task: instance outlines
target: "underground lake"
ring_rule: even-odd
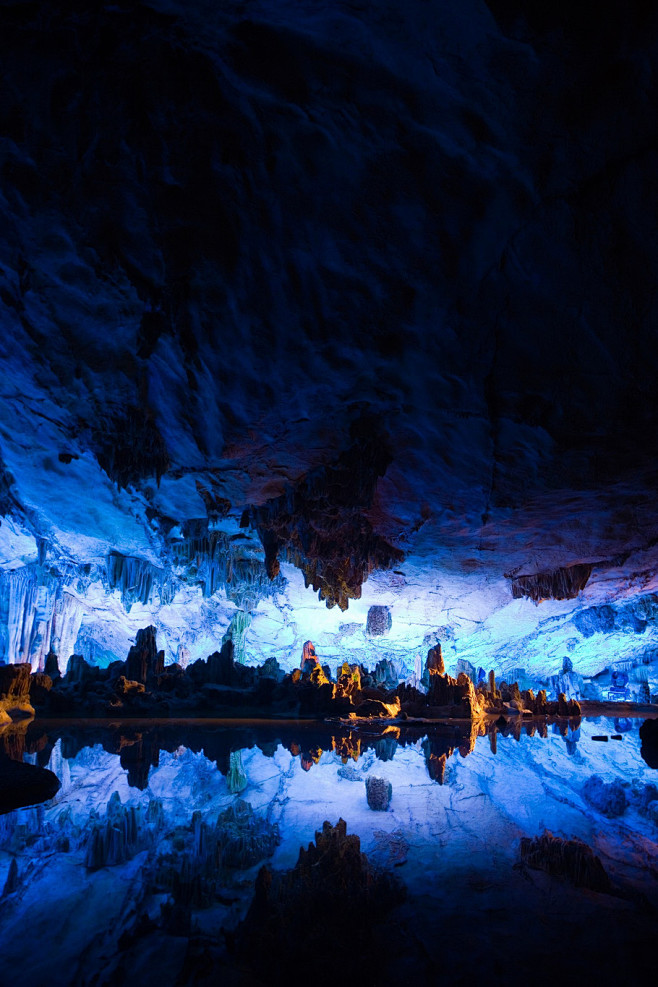
[[[61,786],[52,799],[0,815],[0,933],[3,969],[19,971],[23,985],[272,983],[272,973],[328,984],[349,973],[363,983],[398,983],[407,976],[418,983],[470,983],[485,970],[488,982],[507,983],[511,971],[540,983],[583,978],[604,949],[606,960],[601,982],[618,983],[650,958],[657,900],[658,777],[640,733],[643,717],[603,717],[515,721],[476,727],[453,721],[394,726],[365,722],[354,727],[311,721],[164,720],[32,721],[3,729],[16,757],[54,772]]]

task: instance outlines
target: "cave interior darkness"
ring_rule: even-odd
[[[658,702],[658,115],[658,12],[636,0],[613,0],[596,11],[562,0],[140,0],[94,5],[76,0],[0,0],[0,687],[15,665],[84,685],[126,659],[144,628],[154,628],[159,673],[191,669],[230,642],[240,684],[276,662],[280,678],[296,669],[308,640],[335,681],[345,661],[419,686],[429,651],[439,646],[448,675],[489,673],[553,700]],[[71,806],[0,816],[0,883],[8,906],[0,937],[7,949],[28,913],[59,959],[60,984],[156,983],[211,983],[214,962],[231,983],[263,983],[244,942],[286,964],[297,947],[286,941],[286,877],[233,906],[208,871],[209,850],[229,860],[227,830],[272,856],[275,873],[294,866],[299,846],[342,813],[371,860],[409,875],[406,906],[385,879],[352,917],[368,944],[358,961],[374,971],[393,915],[424,944],[388,970],[437,982],[441,961],[430,922],[458,936],[460,908],[419,905],[429,873],[479,919],[482,935],[471,957],[473,971],[512,928],[540,950],[561,950],[583,974],[592,969],[595,939],[566,931],[592,921],[616,942],[610,981],[646,953],[648,921],[638,902],[653,908],[658,798],[639,718],[573,722],[538,740],[508,726],[449,742],[398,732],[396,741],[248,734],[231,739],[130,732],[38,732],[38,719],[7,726],[2,756],[54,771]],[[527,914],[539,915],[551,894],[563,915],[545,935],[514,924],[524,902],[522,877],[500,878],[501,846],[548,832],[592,846],[613,877],[615,909],[592,877],[587,891],[533,884]],[[65,930],[67,912],[47,931],[61,880],[71,881],[70,916],[84,884],[80,860],[94,878],[89,909],[110,932]],[[177,826],[194,892],[182,898],[162,854],[153,863],[158,819]],[[473,811],[474,827],[491,831],[487,848],[454,831],[443,864],[436,848],[459,814],[456,789],[490,807]],[[118,873],[139,895],[133,924],[105,903],[102,879]],[[393,807],[376,831],[363,783],[373,771],[392,783]],[[49,877],[39,868],[64,839],[71,853]],[[358,925],[374,900],[384,909],[377,935]],[[509,926],[495,915],[496,887],[509,892]],[[460,860],[472,853],[481,875],[460,883]],[[28,987],[46,974],[35,955],[23,971]],[[235,814],[202,832],[209,809]],[[198,711],[208,717],[216,694],[206,686]],[[74,715],[98,714],[78,691]],[[124,850],[108,850],[109,831],[121,831]],[[324,953],[310,936],[302,964]],[[634,847],[621,851],[623,811]],[[505,961],[496,958],[491,982],[504,982]],[[23,857],[34,844],[34,888]],[[318,836],[325,852],[342,836]]]

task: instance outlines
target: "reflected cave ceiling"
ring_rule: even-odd
[[[414,646],[434,631],[468,656],[470,636],[490,621],[481,647],[510,655],[509,635],[536,634],[538,622],[567,619],[576,644],[608,628],[646,621],[658,562],[656,391],[658,285],[656,65],[657,18],[638,4],[611,4],[604,18],[536,0],[369,2],[154,2],[148,3],[2,2],[0,133],[0,355],[0,544],[5,660],[94,637],[94,626],[114,626],[95,637],[97,660],[107,660],[135,631],[130,623],[160,615],[170,661],[189,647],[209,650],[238,609],[291,626],[296,606],[310,614],[277,644],[280,655],[328,620],[305,582],[334,610],[331,648],[362,628],[368,603],[383,603],[414,629]],[[590,612],[589,635],[573,624],[575,609]]]

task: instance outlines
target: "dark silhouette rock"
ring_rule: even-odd
[[[442,653],[442,648],[440,643],[437,643],[434,647],[430,648],[427,655],[425,666],[426,671],[431,675],[434,674],[445,675],[445,665]]]
[[[650,768],[658,769],[658,719],[646,719],[641,726],[639,731],[641,742],[641,755]]]
[[[33,705],[37,706],[47,701],[49,693],[53,686],[53,682],[50,676],[44,673],[37,672],[30,675],[30,698]]]
[[[58,657],[56,653],[51,650],[46,656],[44,668],[45,673],[50,677],[52,681],[58,680],[61,676]]]
[[[517,576],[512,579],[512,594],[514,598],[528,597],[536,602],[545,599],[573,599],[584,589],[591,575],[592,569],[592,564],[576,564],[569,566],[525,576]]]
[[[4,755],[0,755],[0,812],[6,812],[13,809],[42,802],[54,796],[60,788],[60,782],[55,774],[48,769],[14,760]]]
[[[11,894],[17,890],[19,886],[19,875],[17,862],[15,857],[12,857],[8,873],[3,890],[2,897],[6,897],[7,895]]]
[[[381,701],[374,699],[366,699],[357,705],[355,711],[356,715],[362,717],[371,717],[375,718],[386,717],[390,717],[392,714],[391,710]]]
[[[100,669],[96,666],[92,665],[86,661],[83,655],[76,654],[72,654],[69,658],[65,677],[67,686],[78,684],[88,684],[97,680],[99,676]]]
[[[126,677],[130,680],[147,684],[148,679],[161,674],[164,670],[164,651],[158,652],[156,642],[156,629],[153,625],[137,631],[135,644],[130,650],[126,662]]]
[[[545,871],[555,876],[564,877],[577,886],[604,893],[610,893],[611,887],[610,880],[598,856],[584,843],[578,840],[564,840],[546,832],[541,836],[533,839],[525,837],[521,839],[521,861],[531,868]]]
[[[301,848],[297,865],[288,872],[275,872],[264,866],[258,874],[253,902],[235,937],[236,950],[244,962],[263,975],[276,964],[277,968],[303,970],[305,980],[322,983],[341,982],[348,967],[352,977],[371,983],[380,972],[387,961],[381,950],[372,951],[373,936],[384,915],[404,897],[403,887],[392,875],[375,870],[361,851],[359,837],[347,835],[345,822],[341,818],[335,827],[326,821],[307,850]],[[322,921],[310,920],[310,916],[321,916]]]

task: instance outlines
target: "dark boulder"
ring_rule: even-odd
[[[40,705],[47,701],[51,689],[53,685],[52,679],[48,674],[38,672],[31,674],[30,681],[30,699],[33,705]]]
[[[639,731],[641,742],[641,755],[649,767],[658,769],[658,719],[653,719],[645,720],[641,726]]]
[[[0,812],[7,812],[17,808],[42,802],[53,797],[60,788],[60,782],[56,775],[48,769],[14,760],[2,755],[0,759]]]
[[[307,849],[301,848],[296,866],[287,872],[274,872],[268,867],[262,867],[257,877],[254,899],[244,921],[237,931],[235,941],[236,950],[242,961],[263,977],[275,968],[304,970],[304,983],[340,983],[348,970],[350,979],[356,982],[373,983],[385,974],[386,954],[380,949],[373,949],[373,939],[386,913],[404,898],[404,889],[400,882],[387,873],[375,870],[361,851],[359,836],[346,834],[346,824],[341,818],[335,827],[326,821]]]

